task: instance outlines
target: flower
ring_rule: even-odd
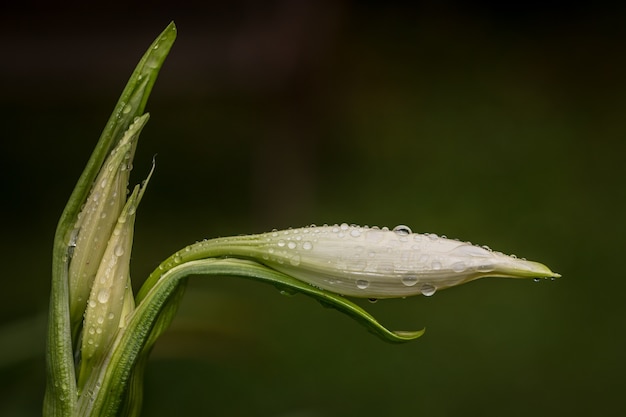
[[[415,234],[406,226],[398,226],[393,229],[351,225],[344,223],[339,225],[316,227],[316,226],[278,231],[257,235],[215,239],[213,244],[220,249],[217,254],[250,257],[286,274],[320,288],[343,295],[368,298],[386,298],[403,297],[422,294],[429,296],[440,290],[484,277],[529,278],[560,277],[543,264],[505,255],[487,248],[431,234]]]

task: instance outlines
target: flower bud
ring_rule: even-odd
[[[73,240],[69,245],[74,247],[69,267],[70,310],[73,332],[75,334],[85,311],[92,284],[110,236],[126,200],[128,179],[135,147],[139,134],[150,116],[146,114],[131,124],[118,144],[113,150],[104,163],[95,181],[91,191],[78,217],[73,234]]]
[[[133,239],[135,214],[137,205],[144,190],[137,186],[129,198],[118,219],[106,247],[93,282],[84,317],[81,357],[81,367],[79,381],[80,387],[92,369],[102,359],[119,328],[125,327],[128,315],[134,311],[134,301],[130,278],[130,257]]]
[[[292,229],[251,236],[217,239],[215,245],[225,248],[219,253],[252,257],[271,267],[317,287],[343,295],[368,298],[382,298],[403,297],[421,294],[429,296],[439,290],[484,277],[531,278],[559,277],[544,265],[495,252],[486,247],[481,247],[431,234],[414,234],[407,226],[398,226],[392,230],[349,225],[344,223],[340,225]]]

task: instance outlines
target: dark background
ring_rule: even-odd
[[[205,2],[203,6],[102,3],[46,6],[34,2],[2,7],[0,21],[0,164],[3,271],[0,294],[0,416],[40,416],[44,384],[45,314],[49,292],[51,247],[56,221],[133,67],[155,36],[173,19],[180,33],[147,105],[152,117],[141,137],[132,182],[143,180],[156,153],[158,166],[139,210],[132,270],[137,285],[166,257],[187,244],[203,238],[268,231],[274,228],[341,222],[385,226],[408,223],[414,231],[444,234],[545,263],[565,278],[544,282],[486,279],[426,297],[361,303],[385,324],[396,329],[428,328],[424,338],[402,346],[385,344],[342,315],[302,296],[284,297],[271,287],[239,279],[193,279],[173,327],[158,343],[147,371],[144,415],[288,416],[297,417],[362,415],[487,416],[619,415],[624,410],[626,331],[624,264],[626,144],[626,11],[623,6],[521,2],[418,2],[408,7],[395,2],[303,1]]]

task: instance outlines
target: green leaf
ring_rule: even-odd
[[[130,385],[135,389],[137,381],[130,381],[137,363],[143,367],[146,353],[159,335],[163,332],[175,313],[176,302],[165,309],[174,293],[179,296],[184,279],[191,275],[228,276],[237,276],[269,283],[283,290],[302,293],[335,308],[353,318],[384,340],[396,343],[410,341],[422,335],[424,331],[396,332],[388,330],[357,305],[338,295],[316,288],[254,261],[231,258],[209,258],[182,263],[163,273],[160,278],[147,292],[130,319],[127,327],[120,332],[111,351],[105,361],[107,366],[102,368],[99,374],[94,373],[79,400],[78,410],[81,415],[106,416],[115,416],[125,396],[125,392]]]
[[[114,147],[135,117],[143,114],[145,106],[160,69],[176,37],[176,29],[174,24],[170,23],[154,42],[142,58],[130,78],[87,164],[74,189],[58,223],[53,246],[52,277],[46,357],[47,367],[47,381],[43,412],[47,416],[65,416],[72,415],[75,407],[77,396],[75,369],[71,336],[68,285],[68,269],[71,234],[81,206],[85,201],[94,180],[110,150]]]

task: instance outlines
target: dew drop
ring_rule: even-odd
[[[89,345],[93,345],[94,344],[94,340],[90,338],[90,340],[89,338],[87,342]]]
[[[405,236],[410,234],[413,232],[412,231],[408,226],[404,225],[397,225],[397,226],[393,228],[393,232],[397,233],[397,234]]]
[[[178,264],[182,262],[182,258],[181,256],[177,254],[174,258],[174,262]]]
[[[90,300],[88,304],[90,305],[88,306],[92,308],[96,307],[97,304],[96,301],[92,300]]]
[[[484,273],[493,271],[495,269],[494,265],[490,264],[484,264],[477,266],[476,269],[478,272],[482,272]]]
[[[294,255],[294,256],[290,258],[290,261],[291,265],[296,266],[298,266],[300,263],[300,259],[301,259],[299,255]]]
[[[436,287],[434,285],[427,283],[423,284],[422,284],[420,288],[420,292],[425,296],[430,296],[434,295],[436,291]]]
[[[99,324],[103,324],[104,320],[104,317],[103,316],[99,316],[97,320],[98,325]]]
[[[297,245],[295,242],[291,241],[289,241],[287,245],[288,248],[290,249],[294,249],[298,246]]]
[[[366,280],[357,280],[356,283],[357,288],[362,289],[367,289],[369,286],[369,282]]]
[[[536,282],[540,282],[541,280],[541,278],[533,278],[533,281]]]
[[[109,313],[107,317],[108,317],[109,320],[113,320],[115,317],[114,313],[110,312],[112,313]]]
[[[463,272],[466,268],[466,266],[464,262],[457,262],[453,264],[452,263],[451,267],[453,271],[458,273]]]
[[[302,243],[302,249],[307,250],[311,250],[313,247],[312,243],[310,241],[306,241]]]
[[[340,229],[344,231],[348,230],[349,229],[349,225],[347,223],[343,223],[340,225]]]
[[[94,335],[95,334],[95,330],[94,327],[90,327],[88,331],[88,332],[90,335]]]
[[[99,291],[97,295],[97,299],[99,302],[104,304],[105,303],[109,300],[110,295],[110,291],[108,288],[104,288]]]
[[[418,283],[418,278],[414,275],[404,275],[401,280],[403,285],[408,286],[413,286]]]
[[[123,109],[123,111],[122,109],[123,114],[128,114],[132,110],[132,106],[130,105],[126,105]]]
[[[282,239],[278,241],[277,244],[280,247],[284,247],[286,244],[285,240]]]
[[[123,255],[125,251],[123,245],[119,244],[121,245],[117,245],[114,250],[114,254],[119,257]]]
[[[441,263],[437,261],[433,261],[431,265],[432,269],[435,270],[440,270],[442,268],[442,264]]]
[[[359,237],[361,235],[361,231],[359,229],[355,228],[351,230],[350,235],[353,237]]]
[[[96,329],[96,333],[98,334],[102,334],[103,331],[101,327],[99,327]]]
[[[379,300],[376,298],[368,298],[368,301],[371,303],[375,303]]]

